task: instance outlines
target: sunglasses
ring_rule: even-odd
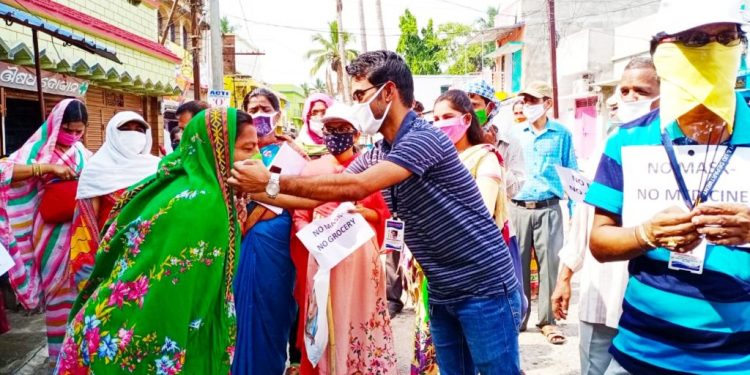
[[[691,30],[673,35],[668,35],[663,33],[658,35],[652,40],[651,47],[652,55],[655,50],[657,45],[663,43],[679,43],[689,48],[695,48],[702,47],[712,42],[717,42],[725,46],[733,47],[738,45],[746,40],[745,34],[738,29],[721,32],[717,34],[712,34],[699,30]]]
[[[366,89],[361,90],[357,90],[352,93],[352,100],[357,103],[361,103],[364,99],[364,95],[369,91],[375,89],[379,89],[386,84],[385,83],[378,85],[374,85]]]

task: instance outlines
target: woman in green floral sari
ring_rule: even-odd
[[[225,182],[235,161],[244,160],[257,153],[257,135],[250,116],[234,109],[212,109],[197,115],[185,129],[179,151],[163,160],[156,175],[132,188],[113,211],[112,220],[102,239],[91,278],[74,305],[56,370],[56,374],[119,374],[123,373],[156,374],[228,374],[233,355],[236,323],[232,286],[240,235],[238,220],[243,214],[236,209],[243,206]]]

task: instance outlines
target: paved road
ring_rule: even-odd
[[[519,337],[519,343],[521,352],[522,368],[527,375],[573,375],[580,374],[580,369],[578,349],[579,342],[578,335],[578,328],[577,283],[573,282],[574,294],[570,308],[569,315],[573,318],[566,322],[559,322],[560,328],[568,339],[565,345],[555,345],[549,344],[536,327],[537,318],[536,302],[532,302],[532,310],[528,331],[523,333]],[[392,322],[396,341],[396,349],[399,356],[399,374],[409,374],[411,357],[413,349],[414,315],[413,309],[408,308]]]
[[[43,315],[35,315],[28,317],[12,312],[10,316],[13,331],[0,336],[0,375],[8,374],[27,375],[50,375],[51,371],[46,363],[46,354]],[[522,360],[522,367],[527,375],[573,375],[579,373],[578,340],[578,325],[575,319],[568,323],[562,323],[561,328],[568,338],[568,343],[558,346],[549,344],[535,327],[536,319],[536,303],[533,303],[529,331],[522,333],[519,338]],[[396,349],[399,354],[399,374],[408,374],[413,347],[414,321],[414,310],[408,306],[392,323],[396,341]],[[577,317],[577,304],[571,304],[570,317]],[[577,301],[577,296],[574,295],[573,301]]]

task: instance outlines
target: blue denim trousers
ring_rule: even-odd
[[[519,328],[522,320],[522,299],[520,290],[516,289],[497,297],[487,298],[475,297],[452,304],[430,304],[430,327],[441,375],[474,375],[478,373],[485,375],[520,375],[520,363],[518,337]]]

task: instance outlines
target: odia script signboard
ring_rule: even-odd
[[[66,76],[61,74],[42,71],[42,86],[43,92],[58,95],[70,97],[81,97],[85,95],[89,86],[88,82],[83,80]],[[0,86],[29,91],[37,91],[36,81],[37,77],[34,70],[24,67],[0,62]]]

